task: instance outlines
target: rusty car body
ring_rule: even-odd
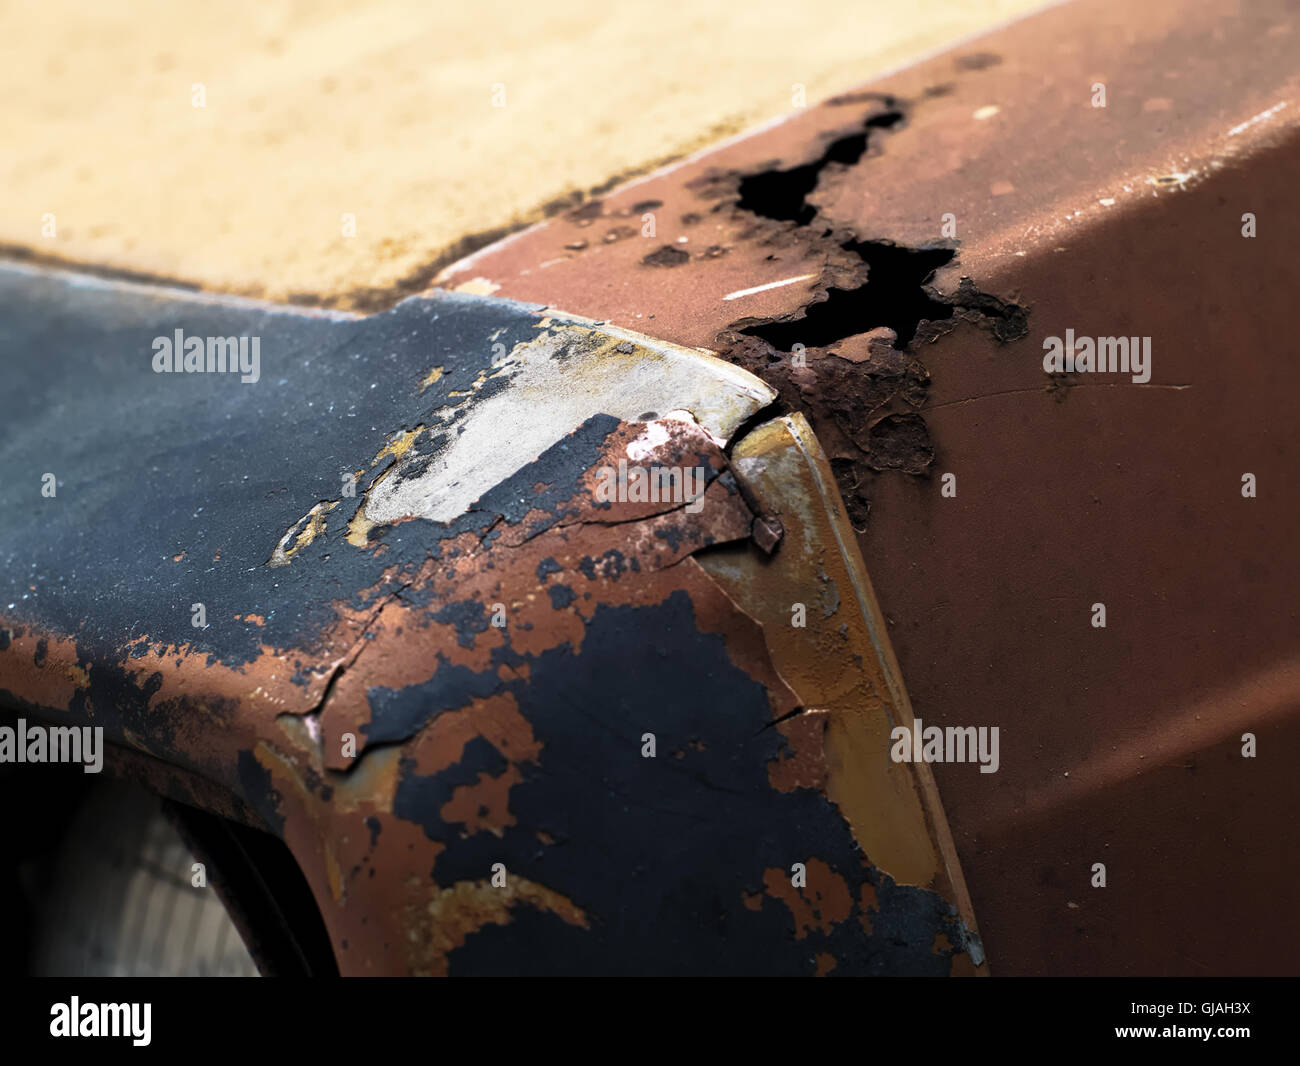
[[[17,487],[1,519],[0,694],[10,716],[105,728],[115,768],[170,797],[265,970],[354,974],[1269,974],[1293,972],[1300,930],[1284,904],[1300,872],[1293,755],[1300,747],[1295,395],[1300,363],[1284,309],[1298,282],[1300,99],[1295,8],[1283,3],[1154,6],[1086,0],[1053,8],[579,203],[447,266],[425,292],[354,292],[347,307],[285,305],[88,273],[35,258],[0,265],[6,374],[0,460]],[[891,759],[891,734],[920,720],[939,727],[998,726],[1000,766]],[[1046,372],[1044,350],[1065,334],[1147,338],[1150,377]],[[156,338],[258,338],[258,386],[229,373],[154,372]],[[699,471],[703,496],[602,494],[606,471]],[[288,908],[255,867],[300,870],[307,890]]]

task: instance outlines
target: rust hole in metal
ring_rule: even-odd
[[[697,189],[701,198],[732,198],[733,209],[760,223],[747,236],[780,245],[798,241],[823,258],[831,283],[794,313],[764,320],[742,319],[718,335],[718,350],[777,389],[783,409],[801,410],[828,442],[832,464],[855,529],[865,526],[870,507],[869,477],[889,470],[925,477],[936,455],[922,413],[930,374],[912,350],[965,322],[989,329],[999,341],[1010,342],[1028,333],[1027,309],[979,290],[970,278],[961,278],[955,291],[944,292],[932,287],[938,271],[959,261],[955,241],[912,248],[886,239],[865,240],[821,211],[814,198],[824,178],[834,179],[837,172],[865,164],[874,131],[895,131],[906,119],[905,107],[895,98],[872,95],[878,113],[861,120],[858,130],[833,138],[817,158],[799,166],[734,175],[715,175]],[[806,359],[793,360],[785,353],[806,352]]]
[[[848,241],[841,246],[858,256],[868,266],[868,280],[864,285],[851,289],[830,288],[825,301],[809,305],[804,317],[792,321],[764,323],[739,331],[747,335],[758,337],[779,351],[789,352],[797,342],[809,347],[825,347],[882,326],[895,331],[894,348],[905,349],[912,341],[922,320],[949,320],[955,311],[952,304],[935,298],[923,287],[931,281],[936,270],[954,259],[955,249],[911,249],[884,242]]]
[[[739,208],[761,217],[779,221],[791,221],[801,226],[809,225],[817,214],[817,209],[806,200],[816,187],[824,169],[832,163],[850,166],[857,164],[865,154],[872,129],[892,129],[905,118],[901,111],[891,110],[866,120],[863,131],[834,140],[820,158],[810,163],[786,170],[768,170],[742,178],[739,189],[740,193]]]
[[[881,327],[894,330],[894,347],[906,350],[915,338],[922,322],[944,322],[963,310],[989,322],[999,340],[1011,340],[1023,334],[1027,328],[1025,310],[979,291],[965,278],[954,295],[926,291],[937,269],[956,261],[956,246],[909,248],[884,240],[843,239],[830,220],[819,220],[819,208],[810,199],[829,166],[853,167],[863,162],[874,130],[895,130],[906,118],[897,100],[884,96],[879,103],[888,109],[863,120],[860,131],[833,139],[817,160],[792,168],[767,170],[739,176],[737,210],[777,223],[794,223],[797,232],[825,222],[826,230],[813,240],[833,256],[843,250],[867,268],[866,282],[853,288],[829,288],[824,299],[810,304],[799,318],[749,324],[738,332],[760,339],[778,351],[790,352],[796,343],[808,348],[826,347]]]

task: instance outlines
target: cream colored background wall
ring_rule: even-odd
[[[74,261],[141,271],[221,290],[283,298],[295,295],[347,305],[356,290],[391,287],[464,252],[477,236],[541,218],[547,202],[645,169],[792,110],[792,85],[803,84],[809,104],[1035,7],[1041,0],[867,2],[694,0],[410,3],[192,2],[41,0],[0,6],[0,243]],[[355,215],[355,237],[343,236],[343,214]],[[193,107],[194,83],[202,83],[206,107]],[[504,85],[504,107],[492,106],[497,85]]]

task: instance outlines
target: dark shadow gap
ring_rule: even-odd
[[[864,285],[851,289],[828,289],[827,300],[810,305],[801,319],[753,325],[739,332],[761,339],[779,351],[789,352],[797,342],[808,348],[825,347],[882,326],[896,332],[895,348],[904,349],[914,340],[920,322],[952,319],[954,306],[936,298],[924,289],[939,268],[953,261],[955,249],[911,249],[884,242],[848,241],[842,246],[857,255],[868,266],[868,280]]]
[[[808,225],[816,215],[817,209],[806,201],[815,188],[826,165],[833,163],[851,166],[859,162],[866,151],[872,129],[889,129],[902,122],[902,112],[891,110],[866,121],[862,132],[836,139],[816,161],[790,169],[766,171],[745,177],[740,182],[738,207],[755,215],[777,221],[791,221],[800,226]]]

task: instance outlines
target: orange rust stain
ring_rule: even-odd
[[[686,583],[707,630],[725,633],[730,650],[743,643],[745,652],[732,658],[780,695],[782,710],[794,708],[792,695],[766,663],[761,631],[756,625],[737,637],[737,610],[697,568],[678,567],[666,578],[654,580],[654,571],[685,556],[694,547],[687,542],[672,558],[661,558],[669,541],[652,535],[659,519],[649,519],[639,537],[625,524],[614,529],[594,523],[547,530],[516,551],[500,550],[517,526],[504,533],[489,553],[471,533],[444,545],[444,562],[422,567],[410,582],[422,589],[441,584],[441,569],[454,566],[457,600],[475,600],[491,610],[496,603],[507,603],[506,624],[512,648],[522,655],[536,655],[566,642],[580,656],[584,625],[578,613],[590,614],[596,603],[658,602]],[[370,718],[366,691],[379,677],[387,688],[402,688],[428,680],[435,673],[440,656],[480,672],[490,667],[490,653],[505,640],[505,632],[493,626],[475,636],[473,648],[461,648],[453,627],[428,622],[426,610],[391,601],[365,621],[364,629],[373,636],[335,685],[321,723],[327,740],[326,765],[344,770],[341,758],[330,755],[341,732],[356,732]],[[567,571],[563,580],[578,593],[578,611],[556,611],[535,576],[540,559],[553,558]],[[611,548],[640,559],[639,581],[619,581],[617,573],[586,578],[578,565],[586,558],[603,559]],[[747,534],[748,512],[741,513],[729,498],[702,512],[711,521],[731,521]],[[681,513],[667,516],[688,530],[695,528],[698,516]],[[505,590],[536,589],[519,600]],[[720,520],[710,516],[725,513],[733,517]]]
[[[509,547],[518,547],[529,539],[528,531],[540,523],[547,523],[552,519],[552,515],[546,510],[534,507],[529,510],[518,523],[508,527],[502,531],[499,540],[502,546]]]
[[[459,761],[468,742],[477,737],[485,739],[511,763],[536,762],[541,752],[541,744],[535,739],[530,722],[519,712],[515,697],[507,692],[473,701],[466,707],[440,714],[418,737],[411,749],[420,774],[429,775],[443,771]]]
[[[553,648],[568,643],[575,653],[579,653],[585,634],[584,622],[573,609],[555,613],[551,610],[549,596],[540,592],[530,593],[521,601],[507,600],[507,622],[512,648],[521,655],[536,657]],[[574,590],[578,591],[576,584],[570,583]],[[565,560],[559,559],[560,564],[564,566]],[[531,629],[525,628],[530,623]]]
[[[516,820],[509,810],[509,790],[524,780],[517,766],[512,766],[495,778],[481,771],[475,784],[456,786],[449,801],[441,807],[440,816],[447,824],[463,824],[465,833],[472,834],[486,830],[499,838],[503,836],[504,830],[516,824]]]
[[[806,861],[807,888],[795,888],[788,872],[773,867],[764,871],[764,881],[768,895],[786,904],[794,920],[796,939],[802,939],[812,931],[831,933],[835,926],[848,918],[852,910],[852,897],[844,880],[819,859],[813,858]]]
[[[815,975],[819,977],[828,975],[837,965],[837,961],[830,953],[820,952],[815,955],[817,966]]]
[[[78,665],[78,649],[72,639],[37,632],[28,627],[0,621],[0,626],[10,633],[10,644],[0,655],[6,688],[14,695],[43,709],[66,710],[79,690],[86,688],[89,680],[88,671]],[[43,641],[45,646],[44,656],[39,667],[36,663],[38,645]]]
[[[502,630],[490,626],[484,631],[475,634],[472,649],[460,646],[455,625],[430,621],[423,608],[415,608],[404,602],[397,601],[386,604],[367,628],[373,639],[367,640],[351,671],[364,676],[367,686],[380,683],[389,688],[401,689],[427,681],[434,676],[441,658],[480,673],[492,668],[492,651],[506,643]],[[474,598],[467,589],[457,593],[457,601]],[[484,607],[490,614],[490,604]]]
[[[147,635],[130,645],[146,654],[124,660],[139,683],[158,672],[164,681],[150,708],[184,722],[195,752],[200,736],[212,738],[202,750],[204,764],[226,779],[237,751],[252,749],[279,796],[285,839],[304,868],[336,945],[345,940],[359,947],[340,956],[356,972],[392,972],[411,951],[423,972],[446,971],[446,955],[478,927],[507,922],[514,906],[532,905],[585,928],[586,916],[571,900],[510,875],[508,890],[470,882],[445,890],[429,885],[429,865],[445,845],[390,813],[402,757],[413,757],[418,773],[432,773],[459,761],[469,740],[483,736],[512,763],[505,774],[456,789],[441,813],[471,832],[515,824],[507,803],[521,762],[539,760],[543,749],[510,693],[500,694],[439,716],[408,743],[367,753],[332,772],[321,764],[333,734],[324,724],[331,708],[364,723],[369,717],[363,690],[350,691],[379,676],[386,685],[415,684],[430,677],[438,655],[483,671],[506,635],[492,627],[476,635],[474,648],[461,648],[454,627],[428,622],[424,612],[395,597],[399,583],[440,590],[450,587],[440,563],[390,570],[372,587],[372,607],[356,611],[336,602],[338,621],[307,649],[261,648],[259,659],[240,668],[212,664],[188,646],[150,644]],[[555,612],[535,573],[541,558],[561,557],[567,572],[556,579],[572,586],[588,614],[597,603],[653,604],[684,588],[694,603],[699,626],[724,637],[730,658],[773,691],[773,711],[793,710],[793,695],[768,660],[762,629],[737,607],[687,554],[698,546],[694,538],[748,528],[747,510],[720,498],[700,515],[676,513],[647,518],[638,529],[604,527],[595,522],[553,528],[513,551],[487,550],[473,533],[457,539],[445,557],[457,571],[455,598],[508,603],[508,631],[517,651],[532,640],[539,652],[568,640],[580,655],[584,625],[574,612]],[[841,921],[831,871],[815,859],[808,869],[813,890],[786,901],[806,909],[801,929]],[[639,581],[601,574],[591,581],[579,575],[582,558],[600,558],[612,547],[642,561]],[[339,670],[330,703],[320,718],[325,749],[299,716],[317,706],[329,679]],[[687,534],[683,549],[666,552],[664,539],[652,534],[673,523]],[[313,675],[306,689],[289,680],[297,669]],[[503,590],[535,590],[517,605]],[[56,641],[51,641],[46,671],[58,660]],[[762,909],[762,896],[744,899],[747,907]],[[320,798],[322,782],[334,790],[329,802]],[[265,618],[249,614],[241,619],[262,627]],[[69,640],[69,660],[85,682]],[[365,822],[377,818],[377,836]],[[527,664],[510,672],[526,677]],[[413,910],[420,921],[407,928]]]
[[[161,683],[150,699],[149,707],[153,710],[170,701],[214,705],[223,701],[231,701],[255,710],[263,709],[277,713],[301,713],[311,709],[318,702],[328,679],[328,663],[302,663],[302,673],[317,675],[305,686],[292,684],[298,653],[286,654],[261,644],[257,659],[239,668],[216,662],[209,664],[207,653],[194,653],[190,645],[151,645],[146,635],[129,643],[124,650],[145,646],[144,654],[129,653],[124,660],[124,667],[141,687],[155,673],[160,675]]]
[[[399,938],[404,936],[402,900],[413,907],[425,898],[429,867],[445,845],[427,839],[419,825],[392,816],[390,808],[402,749],[384,749],[368,754],[350,774],[325,773],[326,782],[335,790],[327,802],[307,782],[311,761],[305,753],[281,750],[262,741],[253,744],[253,755],[270,776],[284,823],[284,837],[307,877],[336,945],[343,940],[364,947],[361,958],[345,951],[339,962],[349,972],[394,972],[403,968]],[[379,831],[373,843],[366,816],[379,820]],[[371,869],[385,871],[384,879],[370,876]],[[384,931],[377,940],[376,927]]]
[[[372,636],[337,681],[322,719],[329,767],[344,769],[341,757],[330,755],[341,732],[356,732],[370,719],[366,692],[380,676],[385,687],[403,688],[429,680],[436,671],[440,656],[479,672],[489,668],[490,653],[508,637],[511,647],[522,656],[537,655],[565,643],[580,656],[585,622],[599,603],[657,603],[686,582],[709,631],[722,632],[734,652],[741,643],[744,651],[732,658],[779,695],[780,712],[794,708],[793,697],[767,664],[761,631],[754,625],[737,638],[737,610],[696,570],[676,567],[670,580],[646,580],[651,572],[679,562],[711,537],[726,539],[748,535],[750,517],[747,509],[715,483],[710,489],[715,503],[698,515],[676,512],[611,529],[581,493],[573,499],[580,517],[530,537],[531,520],[551,520],[551,516],[535,510],[524,521],[501,529],[494,545],[486,549],[477,535],[468,533],[443,546],[443,561],[426,563],[407,583],[426,589],[453,583],[442,572],[452,567],[457,601],[475,600],[494,613],[496,604],[506,605],[505,630],[492,627],[476,635],[473,648],[461,648],[452,627],[428,623],[426,610],[390,602],[363,623]],[[557,561],[565,573],[551,581],[562,581],[579,595],[573,608],[554,610],[544,584],[536,579],[537,564],[546,557]],[[585,559],[605,560],[613,547],[640,566],[640,581],[620,581],[618,572],[604,572],[603,562],[590,579],[580,569]],[[654,535],[672,524],[684,533],[680,539]],[[522,670],[505,671],[503,678],[521,676]],[[589,520],[582,520],[583,507],[592,512]],[[642,431],[628,428],[629,437]]]
[[[826,711],[809,711],[779,724],[777,730],[787,739],[787,745],[776,757],[768,762],[769,781],[775,790],[786,793],[802,788],[822,790],[826,783],[827,769],[823,747],[827,718]]]
[[[347,669],[340,674],[322,714],[322,729],[325,740],[325,766],[344,771],[353,761],[341,753],[340,737],[347,731],[362,739],[364,725],[370,721],[369,689],[375,685],[401,689],[429,680],[436,672],[442,658],[481,673],[491,668],[491,651],[505,643],[502,631],[491,627],[476,635],[473,649],[460,647],[454,626],[429,622],[422,611],[403,604],[390,604],[383,607],[367,630],[375,636],[359,645]]]
[[[986,963],[979,968],[974,965],[968,952],[963,951],[951,957],[949,976],[954,977],[971,977],[987,975]]]

